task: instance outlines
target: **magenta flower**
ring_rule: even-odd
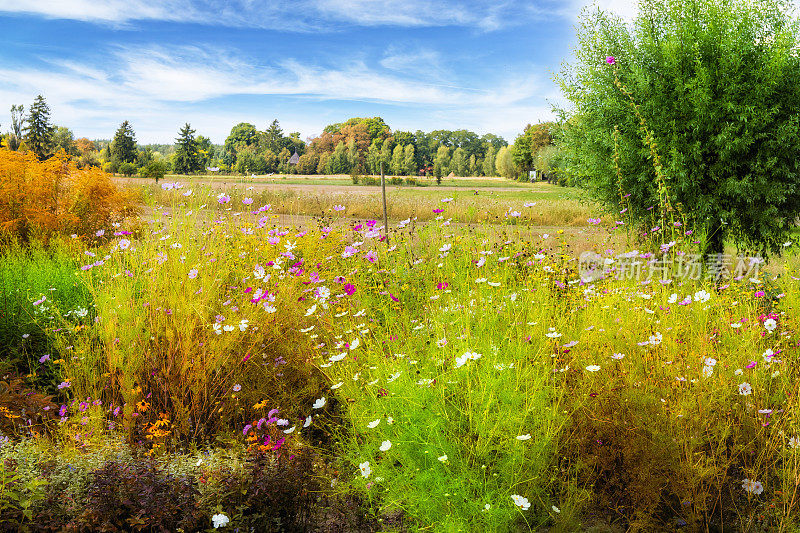
[[[373,263],[377,261],[378,257],[374,250],[369,250],[365,255],[365,259]]]
[[[353,285],[348,283],[344,286],[344,290],[345,292],[348,296],[352,296],[356,291],[356,287]]]
[[[612,56],[607,56],[606,61],[607,64],[611,65],[615,65],[616,63],[616,61],[614,57]]]

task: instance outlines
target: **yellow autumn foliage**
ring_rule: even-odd
[[[80,236],[93,234],[96,230],[108,228],[111,223],[133,213],[134,209],[132,197],[117,187],[106,173],[95,167],[77,168],[62,151],[41,163],[32,152],[19,152],[0,148],[0,241],[13,240],[24,243],[36,237],[45,241],[57,234],[76,234]]]

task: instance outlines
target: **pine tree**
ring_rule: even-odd
[[[50,123],[50,109],[42,95],[38,95],[30,109],[30,113],[27,119],[27,124],[24,130],[24,139],[29,149],[32,150],[39,160],[43,160],[52,155],[52,139],[54,130],[54,126]]]
[[[116,132],[113,140],[111,144],[111,156],[118,165],[126,162],[131,163],[135,163],[137,158],[136,143],[134,132],[127,119],[120,126]]]
[[[187,122],[184,127],[180,130],[178,139],[176,137],[176,151],[174,157],[174,172],[181,174],[188,174],[201,170],[201,163],[197,141],[194,136],[195,132]]]

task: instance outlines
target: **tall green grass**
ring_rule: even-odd
[[[38,359],[47,353],[54,359],[58,358],[57,349],[47,332],[63,320],[63,313],[69,313],[67,319],[71,318],[73,312],[92,309],[92,300],[88,290],[77,271],[78,264],[73,247],[62,241],[54,240],[48,245],[33,244],[28,246],[12,245],[0,249],[0,343],[1,363],[7,365],[6,370],[16,370],[23,373],[34,373],[41,368]],[[43,298],[43,302],[37,306],[32,304]],[[42,386],[50,385],[41,381]]]
[[[388,243],[374,228],[380,223],[336,224],[345,214],[326,207],[318,227],[303,231],[275,226],[275,216],[234,196],[230,203],[202,191],[187,197],[173,189],[132,243],[117,239],[101,252],[110,258],[80,275],[95,305],[97,320],[56,336],[65,353],[62,369],[72,398],[101,398],[107,418],[118,405],[128,438],[176,443],[233,433],[256,446],[264,436],[259,419],[274,407],[288,423],[279,427],[267,421],[271,437],[292,438],[300,447],[314,442],[337,473],[332,485],[365,498],[378,516],[401,513],[419,530],[451,531],[578,530],[587,514],[641,532],[686,525],[690,530],[793,531],[797,526],[798,452],[797,343],[798,274],[789,268],[783,277],[754,273],[737,280],[674,279],[671,283],[614,277],[624,250],[601,250],[610,270],[605,279],[587,283],[580,278],[576,250],[569,248],[563,234],[535,235],[509,217],[500,224],[456,227],[445,222],[464,205],[438,201],[441,220],[394,222]],[[251,301],[259,288],[275,294],[274,310]]]

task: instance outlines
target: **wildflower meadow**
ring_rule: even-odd
[[[174,145],[137,145],[131,122],[123,121],[113,140],[74,139],[71,130],[49,124],[50,109],[40,94],[26,113],[23,105],[12,105],[12,131],[0,137],[0,532],[800,532],[800,175],[794,152],[800,140],[800,21],[785,0],[640,0],[634,15],[615,16],[595,7],[577,14],[503,2],[473,20],[465,8],[437,23],[447,29],[448,51],[475,38],[477,47],[458,49],[469,62],[489,65],[467,77],[452,76],[457,63],[432,49],[385,45],[380,58],[368,46],[343,70],[326,70],[314,62],[350,39],[354,13],[333,15],[335,4],[266,10],[276,17],[292,14],[291,24],[252,13],[251,1],[216,12],[209,1],[149,8],[137,6],[77,14],[81,32],[42,28],[76,22],[52,5],[14,10],[15,33],[75,37],[101,23],[104,36],[124,31],[138,39],[92,53],[127,64],[119,73],[82,65],[78,59],[46,56],[63,44],[44,46],[35,67],[58,66],[58,73],[18,72],[19,83],[58,83],[63,116],[109,124],[108,111],[137,113],[159,97],[155,109],[166,115],[141,121],[162,137],[173,112],[205,112],[204,128],[250,107],[292,107],[298,123],[383,102],[421,121],[461,112],[492,126],[539,110],[529,86],[541,91],[536,77],[515,76],[531,66],[503,62],[521,51],[520,35],[546,34],[553,42],[566,40],[548,20],[546,33],[521,26],[535,11],[536,25],[547,17],[579,21],[573,60],[555,78],[566,100],[553,122],[528,125],[512,145],[494,134],[466,130],[393,131],[380,116],[351,118],[303,141],[298,131],[284,134],[276,118],[263,132],[243,121],[217,146],[185,122]],[[360,3],[356,43],[394,34],[398,26],[436,28],[439,8]],[[224,28],[224,45],[149,46],[166,25],[189,24],[193,36],[212,32],[212,20],[235,20]],[[227,40],[281,54],[280,61],[239,57]],[[513,25],[515,54],[491,50],[507,18]],[[283,39],[287,26],[313,48],[313,62],[293,59],[299,42]],[[97,110],[83,112],[92,103],[64,91],[100,87]],[[491,73],[503,83],[491,90],[477,82]]]
[[[639,530],[685,526],[691,530],[792,531],[796,526],[800,431],[797,422],[795,309],[800,298],[788,248],[781,273],[747,272],[695,279],[651,274],[656,254],[609,248],[620,230],[611,225],[595,251],[603,274],[591,277],[560,231],[545,235],[524,222],[532,206],[509,204],[506,220],[494,225],[453,223],[448,215],[473,199],[442,197],[430,216],[393,220],[387,229],[375,220],[348,217],[348,205],[336,204],[302,228],[281,226],[271,207],[238,192],[166,182],[151,206],[152,218],[119,218],[80,236],[53,238],[45,250],[7,248],[3,257],[5,345],[15,347],[0,393],[3,468],[2,523],[29,530],[102,524],[108,530],[155,527],[156,521],[187,531],[228,527],[303,530],[571,531],[595,524],[623,524]],[[672,266],[694,243],[685,236],[662,254]],[[640,258],[642,276],[624,275],[629,258]]]

